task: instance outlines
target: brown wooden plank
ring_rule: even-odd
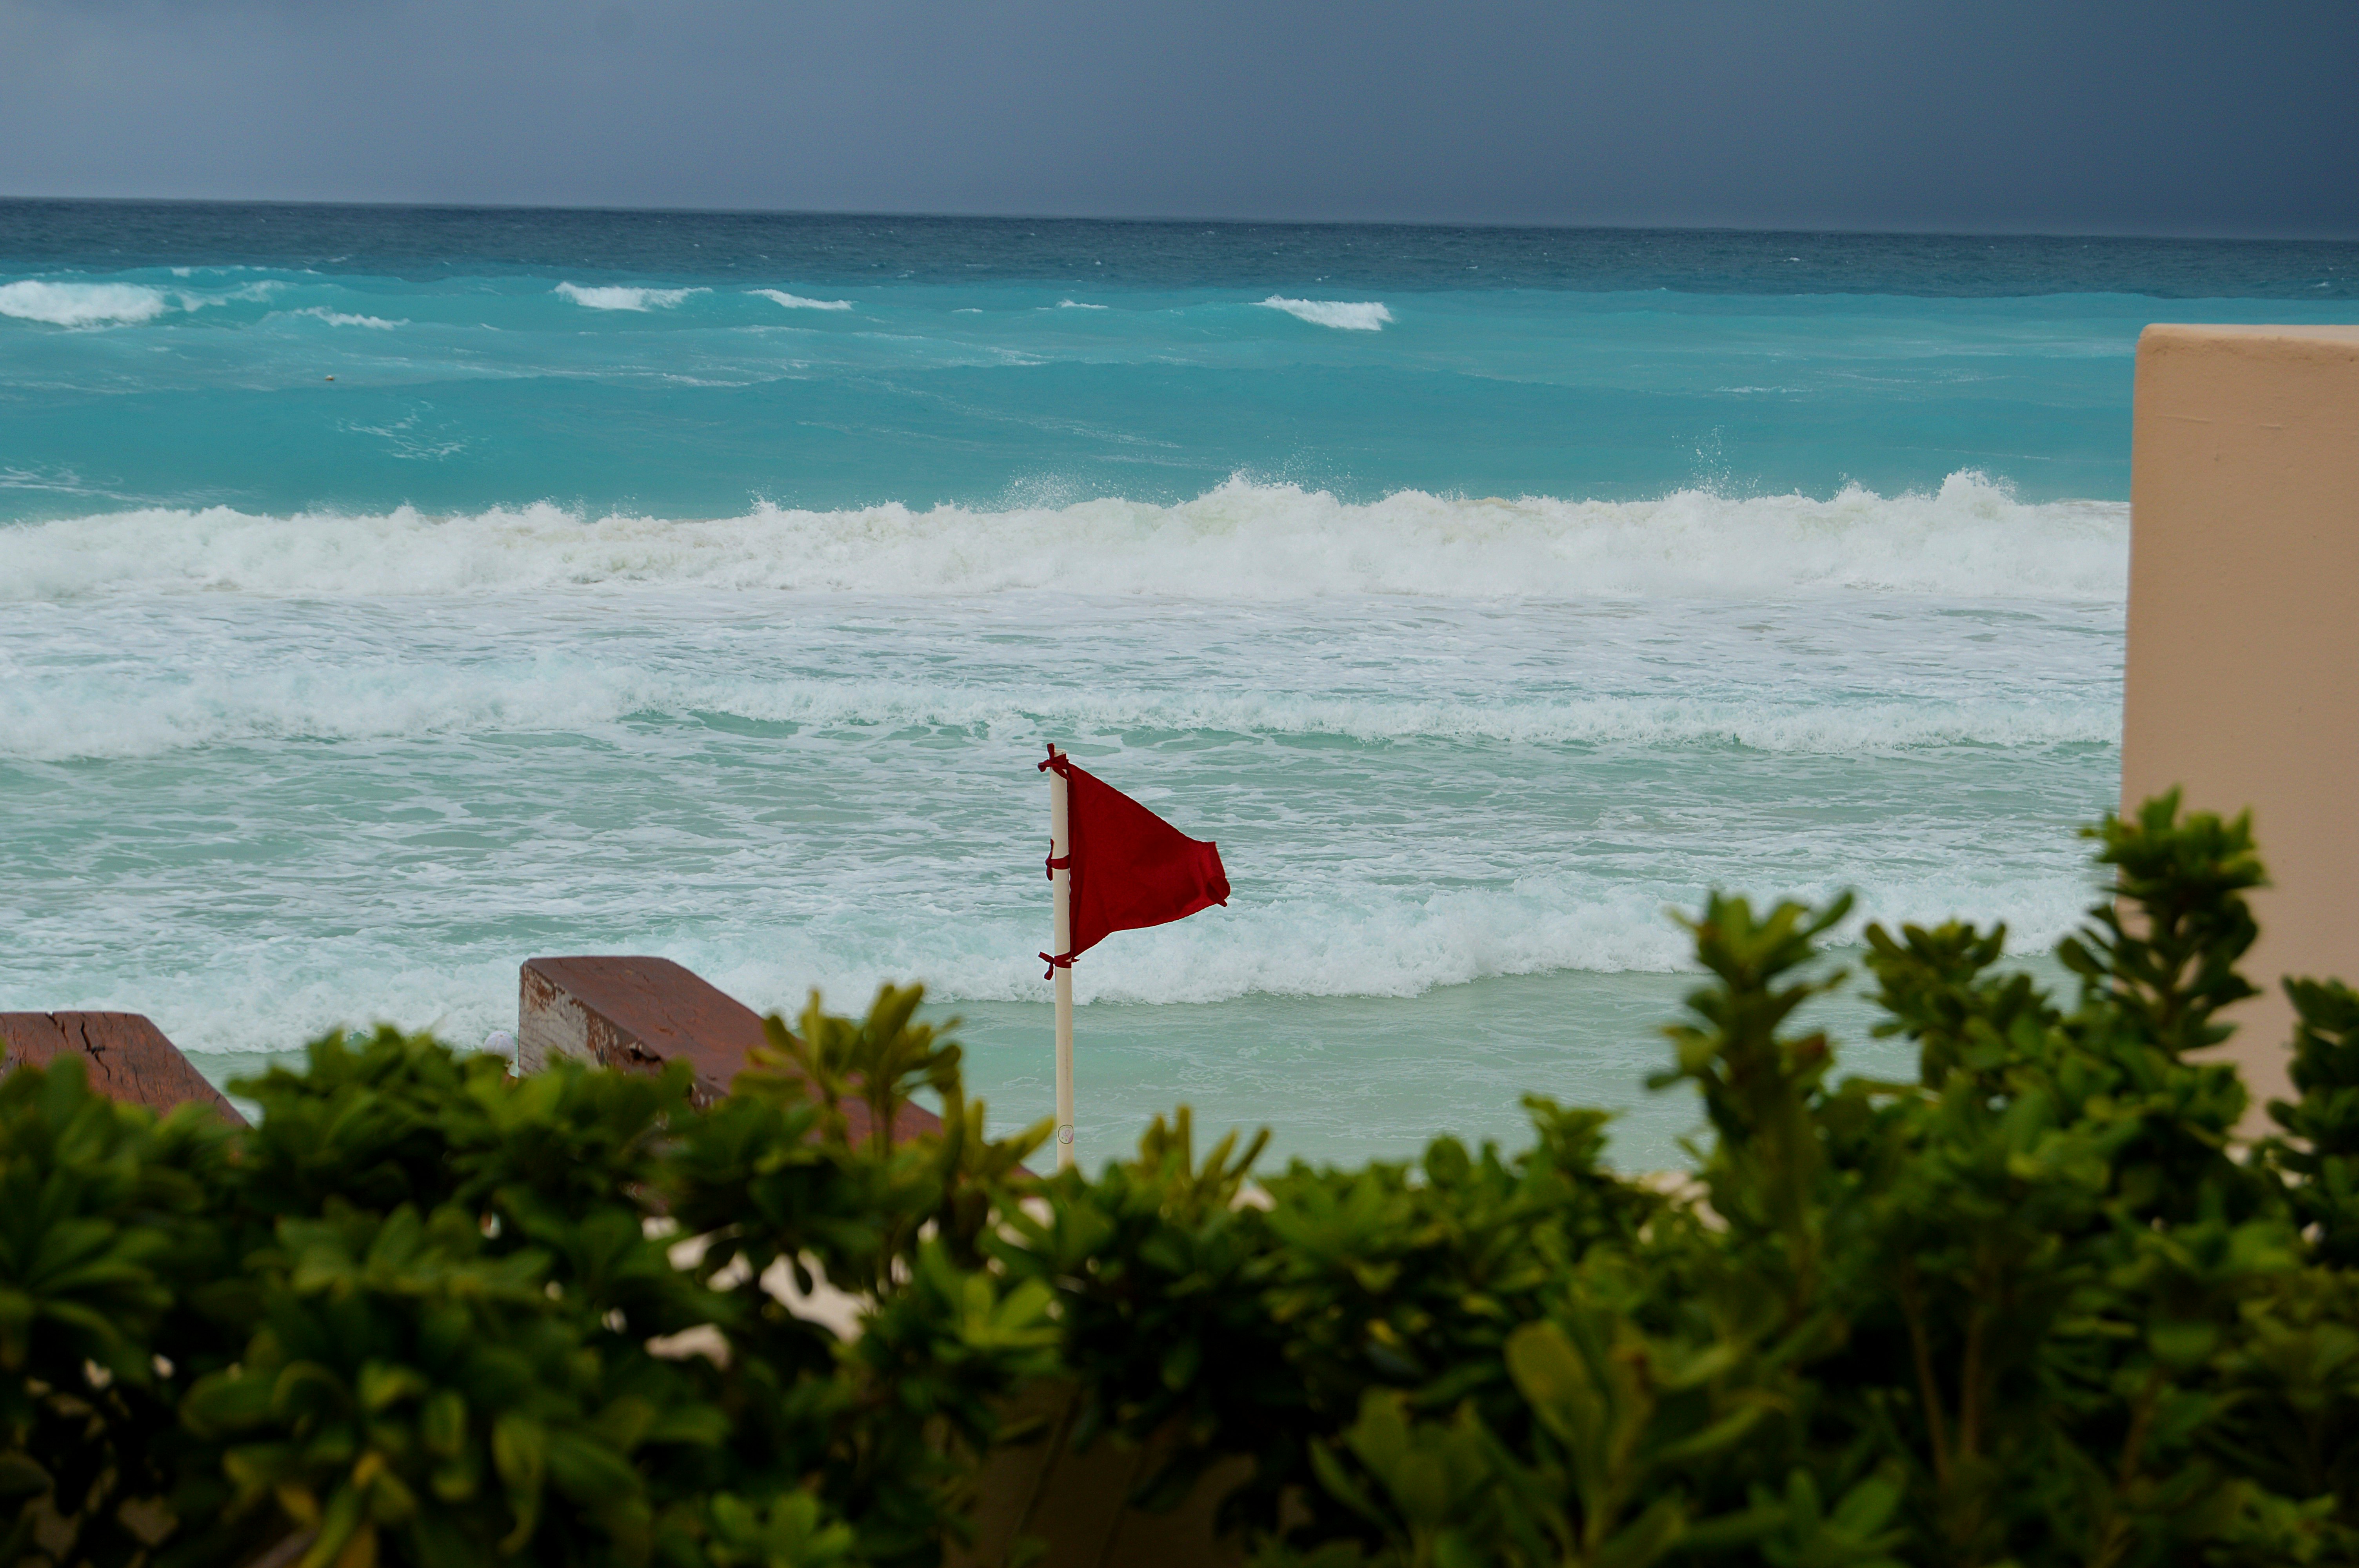
[[[687,1062],[694,1072],[694,1101],[706,1106],[724,1096],[753,1049],[766,1042],[761,1020],[753,1011],[675,961],[646,956],[532,957],[521,966],[517,1070],[536,1071],[554,1056],[571,1056],[618,1070],[654,1072],[671,1061]],[[939,1119],[920,1107],[906,1106],[896,1119],[896,1141],[939,1130]],[[867,1138],[870,1125],[865,1107],[847,1102],[843,1108],[852,1138]]]
[[[123,1011],[0,1012],[0,1041],[5,1043],[7,1065],[46,1065],[64,1054],[82,1055],[92,1087],[117,1101],[144,1104],[164,1113],[183,1103],[205,1104],[235,1125],[245,1125],[245,1119],[191,1065],[151,1021],[143,1015]]]

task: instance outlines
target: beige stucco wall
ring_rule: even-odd
[[[2264,934],[2246,970],[2266,993],[2237,1009],[2241,1033],[2229,1045],[2259,1104],[2288,1093],[2286,1067],[2291,1013],[2277,985],[2283,975],[2335,975],[2359,985],[2359,327],[2152,325],[2141,336],[2136,366],[2128,631],[2122,757],[2124,809],[2179,784],[2190,806],[2231,814],[2248,806],[2275,886],[2255,901]]]

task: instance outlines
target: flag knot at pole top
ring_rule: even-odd
[[[1057,869],[1068,870],[1071,893],[1071,947],[1062,955],[1039,955],[1050,965],[1049,976],[1114,932],[1160,925],[1226,902],[1231,890],[1215,843],[1187,837],[1143,806],[1073,763],[1069,756],[1053,752],[1038,769],[1055,772],[1068,785],[1068,854],[1048,860],[1051,880]]]

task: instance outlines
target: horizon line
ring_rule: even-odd
[[[1268,229],[1407,229],[1585,233],[1661,233],[1948,240],[2171,241],[2195,243],[2359,245],[2359,229],[2347,233],[2219,230],[2200,232],[2123,228],[2086,229],[1744,225],[1700,222],[1541,222],[1497,220],[1242,217],[1181,213],[1159,215],[712,206],[670,206],[552,202],[241,197],[0,195],[0,205],[99,205],[378,210],[459,212],[558,212],[606,216],[787,218],[881,222],[1036,223],[1170,226],[1205,224]]]

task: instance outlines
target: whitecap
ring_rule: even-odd
[[[577,286],[570,282],[560,282],[553,292],[586,308],[613,311],[645,311],[676,307],[693,295],[706,291],[698,287],[668,289],[625,286]]]
[[[150,320],[171,308],[171,301],[158,290],[141,286],[117,283],[64,282],[28,279],[0,285],[0,315],[66,327],[138,323]]]
[[[392,330],[410,324],[406,319],[390,319],[364,314],[353,314],[335,311],[323,307],[312,307],[294,311],[288,314],[319,319],[329,325],[338,327],[354,327],[382,330]]]
[[[825,300],[804,297],[778,289],[762,288],[749,291],[755,295],[766,298],[786,308],[839,311],[850,310],[853,307],[850,300]]]
[[[1261,307],[1280,310],[1311,324],[1344,330],[1376,331],[1394,319],[1386,305],[1377,301],[1355,302],[1304,299],[1273,296],[1260,302]]]
[[[1111,308],[1105,305],[1078,302],[1071,298],[1063,298],[1059,301],[1056,308],[1066,309],[1105,310]]]
[[[177,297],[177,303],[184,309],[192,310],[235,302],[259,302],[267,300],[288,287],[284,281],[266,279],[247,284],[214,295],[193,295],[183,293]]]
[[[1061,505],[912,508],[897,503],[825,512],[764,506],[734,519],[591,515],[546,504],[447,516],[421,513],[253,514],[224,508],[132,510],[0,529],[0,600],[60,600],[117,592],[242,591],[275,595],[447,594],[571,587],[967,595],[1027,590],[1237,601],[1281,601],[1363,593],[1456,600],[1786,599],[1856,593],[2118,602],[2125,589],[2128,507],[2114,502],[2025,503],[1979,473],[1960,471],[1935,492],[1885,496],[1854,485],[1832,496],[1732,497],[1690,489],[1646,502],[1447,497],[1410,491],[1360,503],[1298,487],[1233,480],[1192,500],[1169,505],[1108,498]]]

